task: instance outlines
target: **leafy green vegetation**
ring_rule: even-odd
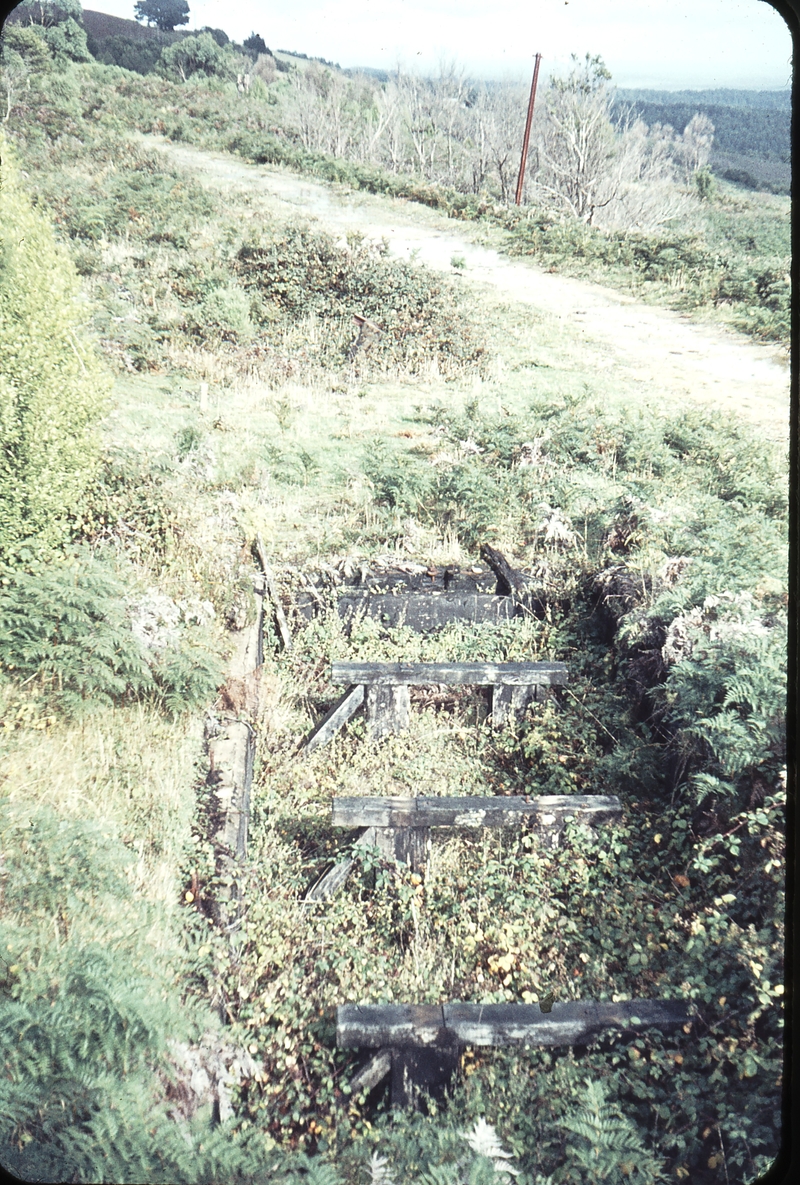
[[[355,232],[349,236],[346,248],[336,244],[332,236],[302,228],[290,228],[286,234],[268,244],[245,243],[237,255],[238,270],[246,285],[257,292],[261,302],[256,315],[263,326],[274,321],[276,311],[294,318],[312,315],[321,321],[328,335],[358,315],[376,323],[375,339],[369,343],[370,358],[415,370],[432,364],[443,372],[477,364],[486,352],[481,333],[453,284],[445,279],[434,279],[428,272],[413,265],[388,259],[388,244],[378,247]],[[329,365],[338,360],[329,354]]]
[[[65,251],[55,243],[50,225],[30,207],[6,143],[1,140],[0,189],[4,211],[0,237],[0,353],[4,361],[0,378],[0,423],[4,441],[0,473],[0,557],[6,563],[23,549],[46,550],[62,542],[68,533],[70,517],[79,512],[97,463],[96,425],[109,387],[83,334],[76,273]]]
[[[707,193],[700,225],[694,231],[647,235],[597,231],[578,222],[545,214],[508,215],[509,249],[511,254],[528,255],[575,276],[613,278],[621,286],[628,286],[642,297],[675,307],[694,311],[718,309],[736,328],[766,339],[788,342],[790,329],[790,245],[788,212],[778,198],[749,199],[721,187],[717,195]]]
[[[780,575],[785,569],[784,484],[776,450],[752,451],[752,433],[720,427],[700,413],[662,416],[577,400],[537,402],[517,417],[483,418],[468,401],[463,413],[435,412],[436,448],[455,453],[459,439],[472,445],[463,460],[433,465],[423,447],[399,455],[372,449],[363,464],[373,502],[361,530],[377,549],[409,515],[458,533],[471,552],[480,537],[513,538],[547,606],[544,619],[484,627],[454,626],[428,638],[364,621],[346,640],[334,619],[307,628],[275,669],[284,687],[284,715],[263,749],[241,948],[227,983],[237,1020],[272,1070],[262,1092],[248,1091],[249,1120],[355,1165],[346,1130],[390,1154],[401,1176],[412,1177],[437,1148],[432,1131],[418,1145],[392,1138],[388,1114],[343,1092],[345,1054],[330,1054],[333,1005],[347,1000],[536,1000],[552,989],[558,998],[623,998],[684,992],[697,1001],[704,1021],[675,1040],[652,1034],[612,1050],[599,1043],[580,1055],[468,1051],[446,1121],[463,1124],[491,1112],[529,1179],[579,1180],[610,1165],[621,1181],[631,1160],[653,1181],[666,1163],[691,1179],[714,1180],[718,1169],[752,1180],[777,1120],[780,1023],[770,1001],[779,999],[781,800],[783,714],[781,664],[786,628]],[[437,837],[425,882],[368,853],[357,856],[360,871],[337,898],[302,915],[296,902],[348,841],[329,837],[323,807],[330,794],[357,794],[377,784],[389,793],[620,793],[629,811],[621,827],[589,837],[572,833],[560,853],[544,854],[529,835]],[[307,719],[306,691],[290,692],[332,658],[398,661],[563,659],[571,671],[564,700],[531,709],[513,733],[491,733],[480,700],[464,695],[442,709],[418,707],[409,734],[369,747],[357,722],[333,751],[316,753],[298,777],[289,741]],[[754,1079],[762,1074],[765,1107],[753,1108]],[[600,1095],[584,1095],[587,1074],[608,1106],[599,1119]],[[752,460],[751,478],[740,484],[745,454]],[[724,1103],[711,1082],[725,1083]]]
[[[160,134],[201,147],[232,151],[254,161],[283,165],[353,188],[400,197],[440,209],[457,218],[481,220],[506,232],[499,240],[512,253],[533,255],[547,266],[620,285],[642,298],[693,311],[707,310],[747,333],[787,343],[789,330],[789,203],[779,196],[752,199],[733,186],[720,181],[717,192],[680,216],[681,231],[672,231],[678,215],[658,230],[642,231],[632,227],[597,229],[539,203],[519,210],[503,205],[487,185],[473,192],[446,182],[325,151],[306,142],[291,125],[289,82],[274,79],[268,84],[256,73],[250,93],[237,95],[233,106],[221,78],[207,78],[187,66],[185,82],[173,82],[152,74],[132,80],[129,72],[107,74],[95,65],[81,71],[81,94],[62,95],[49,73],[32,73],[29,90],[14,92],[15,119],[27,123],[25,154],[30,163],[36,139],[43,150],[48,125],[101,146],[104,129],[113,142],[121,127]],[[118,187],[118,218],[127,218],[127,229],[147,230],[145,193],[131,193],[125,206],[122,179],[112,180],[107,159],[101,189]],[[66,166],[57,179],[62,200],[75,181],[68,159],[76,157],[76,140],[58,135],[56,151]],[[97,192],[95,227],[103,225],[105,203]],[[209,54],[223,53],[207,31]],[[168,51],[176,54],[187,41],[182,37]],[[42,196],[49,202],[59,200],[55,190]]]
[[[563,325],[459,293],[455,280],[396,262],[355,235],[343,243],[319,227],[265,213],[245,191],[216,197],[139,140],[144,131],[308,169],[346,184],[413,197],[459,216],[494,219],[514,249],[701,308],[725,301],[752,332],[781,338],[787,311],[785,202],[767,197],[759,208],[724,185],[707,194],[694,236],[610,234],[537,212],[519,219],[489,199],[307,150],[279,127],[273,82],[242,96],[222,78],[175,81],[97,64],[60,64],[30,45],[7,127],[27,176],[13,181],[11,210],[36,252],[11,242],[0,273],[0,351],[24,373],[12,333],[23,323],[40,423],[61,425],[66,390],[81,425],[100,415],[101,370],[74,317],[79,269],[87,316],[116,381],[97,439],[53,453],[49,474],[62,495],[17,526],[0,573],[2,764],[0,899],[0,1161],[21,1175],[58,1179],[486,1185],[516,1172],[521,1185],[677,1179],[714,1185],[753,1181],[775,1157],[780,1131],[785,768],[786,492],[784,449],[750,424],[689,405],[658,406],[565,340]],[[538,1001],[682,997],[697,1008],[687,1029],[568,1049],[465,1049],[450,1097],[421,1114],[393,1115],[380,1088],[367,1098],[349,1089],[360,1057],[334,1046],[335,1005],[345,1002]],[[251,544],[263,539],[295,633],[292,652],[281,651],[267,623],[248,856],[239,873],[242,910],[232,934],[213,923],[216,901],[232,887],[215,872],[214,814],[197,708],[214,728],[223,656],[253,609]],[[593,833],[569,827],[558,850],[544,849],[530,831],[435,834],[425,879],[328,826],[331,796],[373,794],[619,794],[623,820]],[[409,732],[370,745],[358,717],[329,746],[298,762],[297,743],[335,698],[327,667],[331,659],[407,661],[565,661],[570,684],[497,732],[475,690],[415,691]],[[362,618],[346,633],[334,607],[340,576],[374,562],[471,567],[486,540],[504,549],[530,578],[540,611],[499,625],[461,623],[425,636]],[[334,899],[304,908],[304,893],[349,850],[356,856],[351,878]],[[304,625],[291,611],[292,594],[311,585],[321,612]],[[242,1072],[214,1078],[207,1050],[223,1045]],[[63,300],[40,311],[43,268]],[[379,329],[361,338],[354,314]],[[190,1082],[208,1078],[202,1105]]]

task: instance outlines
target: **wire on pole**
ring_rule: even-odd
[[[523,143],[515,200],[517,206],[521,205],[525,171],[529,147],[529,141],[537,87],[539,70],[542,55],[538,52],[536,55],[525,129]]]

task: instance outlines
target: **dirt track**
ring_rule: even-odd
[[[771,435],[785,437],[788,431],[789,369],[785,351],[715,327],[694,323],[684,315],[639,303],[633,297],[591,283],[547,273],[531,263],[511,260],[474,241],[474,227],[455,224],[439,213],[410,203],[356,192],[350,193],[278,169],[249,165],[236,158],[148,137],[149,142],[168,152],[173,162],[200,174],[206,183],[252,194],[275,211],[312,216],[333,233],[358,230],[378,239],[385,237],[398,258],[414,258],[438,270],[452,272],[451,259],[460,255],[465,261],[462,283],[491,291],[505,301],[526,304],[562,324],[576,351],[586,355],[590,366],[610,371],[628,386],[660,399],[690,399],[738,414],[767,428]]]

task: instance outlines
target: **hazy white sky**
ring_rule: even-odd
[[[528,76],[535,51],[541,52],[546,73],[567,65],[571,53],[602,55],[618,86],[665,88],[745,87],[776,88],[790,84],[792,41],[783,18],[765,0],[295,0],[267,3],[262,0],[190,0],[190,27],[220,27],[238,42],[254,31],[261,34],[271,48],[300,51],[348,66],[392,67],[399,62],[426,70],[435,69],[441,59],[455,60],[473,74],[487,77]],[[132,18],[134,0],[91,0],[84,7]]]

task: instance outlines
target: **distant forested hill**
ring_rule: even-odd
[[[627,103],[640,102],[666,105],[673,104],[696,104],[765,109],[782,109],[790,113],[791,107],[791,92],[788,88],[781,90],[758,91],[726,88],[699,90],[663,91],[648,89],[631,89],[617,89],[618,98]]]
[[[724,89],[673,92],[629,89],[617,91],[617,109],[620,117],[625,110],[632,110],[649,125],[657,123],[669,124],[680,134],[696,112],[706,114],[715,125],[715,138],[711,164],[717,174],[753,187],[788,190],[790,175],[791,92],[787,90],[773,91],[755,91]]]

